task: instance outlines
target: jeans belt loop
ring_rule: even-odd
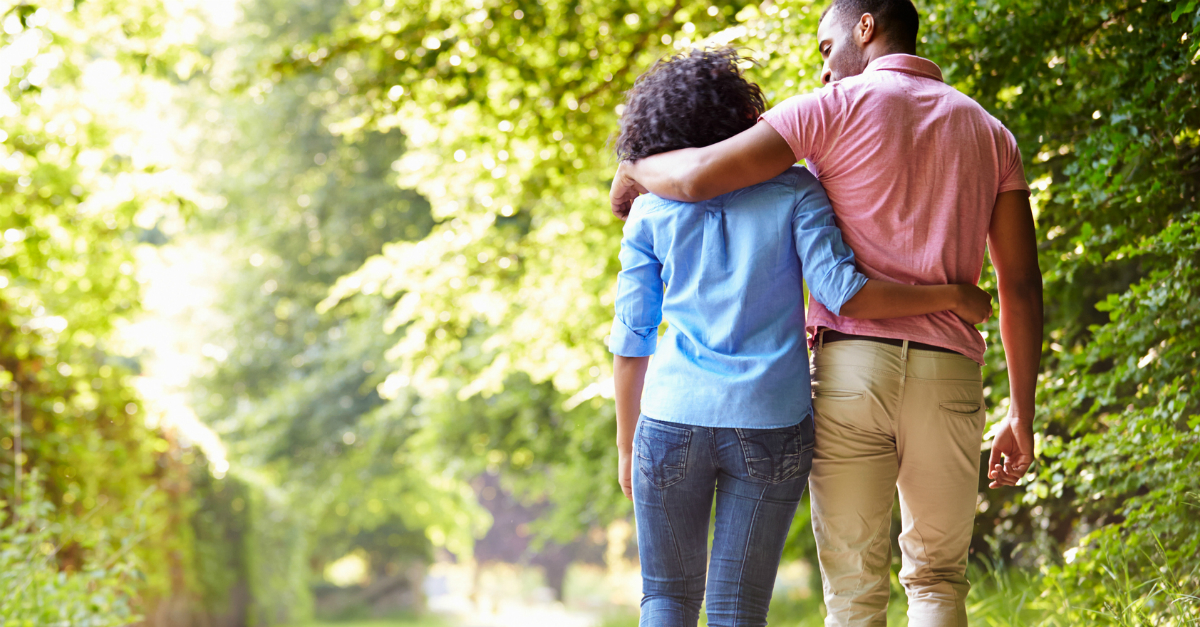
[[[901,362],[907,362],[909,346],[909,340],[904,340],[901,349]]]

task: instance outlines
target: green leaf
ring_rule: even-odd
[[[1171,12],[1171,19],[1173,23],[1177,21],[1181,17],[1186,14],[1193,12],[1196,8],[1197,4],[1197,0],[1189,0],[1186,2],[1182,2]]]

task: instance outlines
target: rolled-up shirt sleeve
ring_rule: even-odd
[[[639,357],[650,356],[655,352],[658,336],[658,329],[662,320],[662,305],[664,290],[661,261],[654,254],[652,242],[645,229],[643,221],[635,218],[630,220],[625,227],[619,257],[622,268],[618,277],[617,294],[615,304],[615,315],[609,340],[609,350],[616,355],[628,357]]]
[[[839,316],[840,308],[866,284],[868,278],[856,269],[853,251],[843,241],[841,231],[836,225],[831,204],[823,189],[814,180],[811,184],[798,187],[793,212],[792,227],[803,276],[811,296],[815,298],[834,314]]]

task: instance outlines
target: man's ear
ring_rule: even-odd
[[[854,35],[860,47],[864,47],[872,41],[877,33],[874,18],[870,13],[864,13],[854,28]]]

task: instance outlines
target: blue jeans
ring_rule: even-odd
[[[814,441],[813,419],[807,418],[797,425],[776,429],[709,428],[664,422],[641,416],[636,428],[634,446],[633,492],[643,584],[640,627],[696,627],[706,588],[707,542],[710,515],[716,493],[715,524],[711,561],[708,566],[707,613],[710,626],[764,626],[782,551],[796,508],[806,486],[811,466]]]

